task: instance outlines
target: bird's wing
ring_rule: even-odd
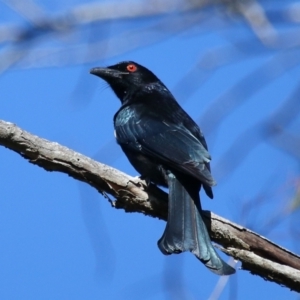
[[[209,163],[211,158],[208,152],[203,145],[190,131],[185,128],[183,124],[173,124],[166,120],[161,120],[145,113],[141,118],[134,110],[128,108],[119,112],[115,122],[116,135],[118,143],[148,156],[158,159],[162,162],[181,172],[188,174],[198,179],[203,183],[209,186],[216,185],[212,177],[208,168]]]

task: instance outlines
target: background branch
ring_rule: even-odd
[[[95,161],[83,155],[58,144],[35,136],[8,122],[0,121],[0,144],[18,153],[24,158],[48,171],[57,171],[65,173],[76,179],[87,183],[95,188],[109,200],[113,207],[123,209],[128,212],[138,212],[165,220],[167,215],[167,194],[152,184],[146,191],[144,183],[113,168]],[[207,211],[204,211],[205,220],[213,240],[222,246],[221,250],[242,262],[242,268],[262,277],[267,280],[273,281],[296,291],[300,292],[300,257],[263,237],[245,228]],[[117,199],[112,202],[107,194],[111,195]]]

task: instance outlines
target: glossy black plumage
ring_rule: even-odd
[[[212,271],[220,275],[226,275],[234,273],[234,269],[225,263],[219,256],[212,245],[205,225],[202,219],[199,192],[202,185],[208,197],[213,198],[211,187],[216,184],[210,173],[210,157],[204,137],[198,126],[179,105],[164,84],[150,71],[144,67],[134,62],[123,62],[107,68],[93,68],[90,73],[98,76],[107,81],[121,102],[121,107],[114,116],[114,124],[117,141],[133,166],[144,177],[156,184],[169,187],[169,202],[168,219],[165,231],[158,243],[159,248],[164,254],[179,253],[185,251],[191,251]]]

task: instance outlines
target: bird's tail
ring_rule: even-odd
[[[190,187],[185,187],[171,172],[168,176],[169,194],[168,219],[166,227],[163,235],[158,242],[158,246],[164,255],[165,254],[180,253],[186,251],[190,251],[209,269],[213,272],[219,275],[229,275],[235,273],[236,270],[223,261],[217,253],[212,245],[208,232],[201,215],[201,209],[198,189],[190,191]]]

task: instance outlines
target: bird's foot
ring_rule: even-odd
[[[137,177],[133,177],[133,179],[130,179],[128,183],[130,182],[142,189],[145,190],[148,188],[151,182],[150,181],[148,178],[145,178],[141,176],[135,176]]]

